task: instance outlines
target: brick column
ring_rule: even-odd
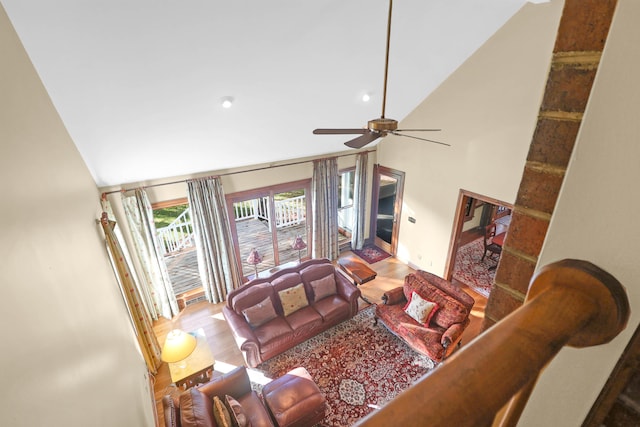
[[[561,18],[547,82],[537,122],[514,207],[512,218],[491,294],[486,307],[483,331],[522,305],[542,247],[582,120],[613,16],[617,0],[566,0]]]

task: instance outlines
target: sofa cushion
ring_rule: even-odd
[[[214,418],[218,427],[232,427],[230,414],[228,410],[222,401],[218,396],[213,396],[213,406]]]
[[[314,330],[321,327],[323,320],[322,316],[315,310],[313,306],[307,306],[287,316],[285,319],[290,326],[295,336],[313,334]]]
[[[234,427],[249,427],[248,418],[244,411],[242,405],[235,399],[232,396],[226,395],[224,397],[225,406],[229,412],[232,423]]]
[[[304,268],[300,271],[300,275],[304,283],[308,284],[310,286],[311,282],[321,279],[329,275],[335,275],[336,271],[334,265],[330,263],[324,264],[316,264],[310,265]]]
[[[266,297],[264,300],[253,306],[242,310],[242,313],[247,321],[253,329],[273,319],[277,316],[270,297]]]
[[[298,285],[278,291],[278,296],[283,309],[283,313],[285,317],[308,305],[308,301],[303,283],[299,283]]]
[[[423,298],[417,293],[413,291],[410,297],[410,301],[405,305],[404,310],[408,315],[419,323],[425,326],[429,325],[431,319],[438,309],[438,306],[435,302],[429,301]]]
[[[277,277],[271,282],[275,297],[274,304],[276,311],[279,315],[284,315],[284,313],[280,300],[277,296],[278,293],[283,290],[294,287],[302,283],[302,278],[298,272],[290,272]],[[309,300],[308,295],[307,296],[307,300]]]
[[[181,427],[216,427],[213,411],[213,404],[212,399],[196,388],[194,387],[180,395],[180,409]]]
[[[233,296],[233,300],[231,302],[231,307],[238,315],[243,316],[242,311],[250,307],[252,307],[265,300],[265,298],[270,297],[277,313],[277,308],[275,304],[276,299],[273,288],[269,282],[265,282],[251,286],[245,287],[238,293]]]
[[[254,390],[252,392],[238,397],[238,401],[241,405],[248,418],[249,425],[252,427],[272,427],[273,425],[271,418],[266,407],[265,407],[261,398]]]
[[[314,303],[328,296],[336,294],[336,285],[334,272],[322,278],[310,282],[313,293],[313,297]]]
[[[441,290],[459,301],[470,311],[475,303],[474,299],[457,285],[440,277],[422,270],[419,270],[412,274],[419,277],[421,281],[425,281]]]
[[[350,304],[339,296],[338,294],[335,294],[316,302],[313,306],[326,322],[333,324],[335,324],[350,317]]]
[[[258,327],[253,330],[255,336],[259,344],[260,344],[261,352],[265,352],[272,344],[273,342],[277,342],[280,337],[286,335],[291,335],[293,331],[284,318],[284,317],[279,316],[274,319]]]

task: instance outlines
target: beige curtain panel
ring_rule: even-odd
[[[327,258],[334,261],[339,256],[338,233],[338,170],[336,158],[328,158],[314,161],[313,175],[311,187],[312,199],[312,217],[313,225],[312,258]]]
[[[108,250],[123,294],[125,297],[126,303],[141,350],[149,371],[155,374],[161,363],[161,348],[154,333],[151,319],[148,313],[145,309],[136,285],[133,280],[130,269],[126,261],[122,250],[114,231],[116,225],[115,221],[110,221],[106,212],[103,213],[100,221],[104,232]]]
[[[187,180],[188,198],[193,222],[198,261],[198,266],[206,297],[211,303],[218,303],[224,301],[229,292],[242,284],[240,269],[234,253],[234,248],[224,193],[219,178],[215,177]]]

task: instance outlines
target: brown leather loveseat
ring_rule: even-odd
[[[255,279],[228,294],[226,304],[223,308],[223,314],[229,325],[248,366],[254,367],[263,362],[357,314],[360,290],[355,286],[326,259],[312,259],[301,263],[295,267],[283,269],[266,278]]]
[[[441,361],[453,352],[460,341],[462,333],[470,322],[469,317],[472,308],[475,302],[473,298],[457,286],[437,276],[425,271],[419,270],[406,276],[402,286],[383,293],[383,303],[376,306],[375,321],[379,320],[393,333],[404,340],[410,347],[437,362]],[[427,317],[421,319],[422,323],[408,313],[409,301],[417,293],[417,300],[421,302]]]

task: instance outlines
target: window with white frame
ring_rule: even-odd
[[[354,192],[355,168],[351,168],[340,172],[339,186],[338,191],[339,196],[338,205],[338,226],[342,234],[350,234],[353,228],[354,214]]]

